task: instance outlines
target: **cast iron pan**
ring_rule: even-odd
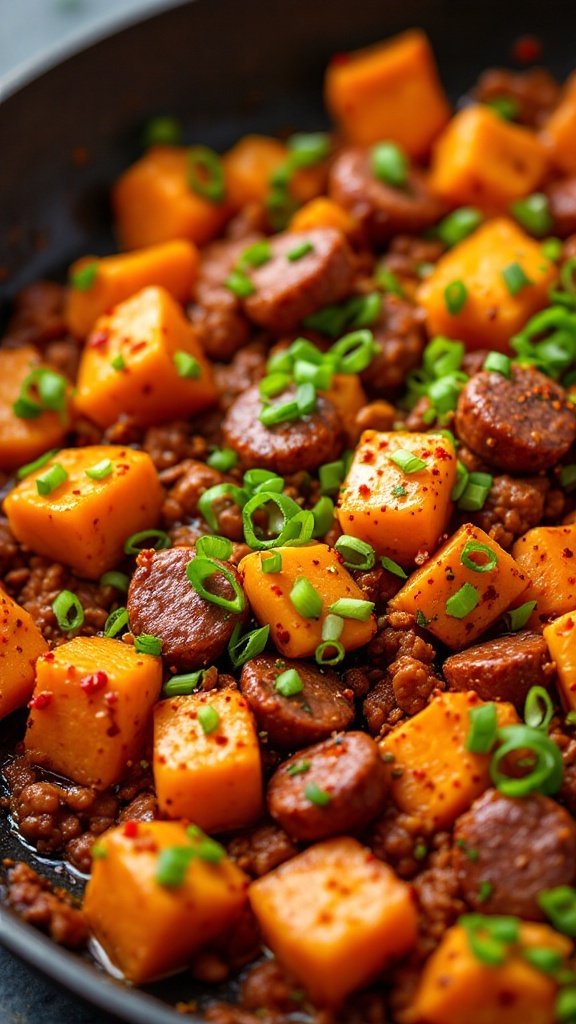
[[[313,131],[326,124],[321,98],[322,73],[330,54],[369,43],[419,24],[430,34],[447,88],[455,100],[485,66],[509,63],[512,40],[524,33],[537,33],[544,45],[544,63],[562,79],[575,65],[576,8],[571,0],[371,0],[198,0],[170,9],[97,42],[46,70],[46,62],[0,85],[0,318],[5,314],[14,292],[39,276],[59,276],[73,259],[84,253],[103,254],[114,249],[107,198],[108,186],[120,170],[139,155],[142,124],[153,114],[168,113],[178,116],[185,126],[185,140],[224,149],[249,130],[279,133],[296,128]],[[10,949],[82,997],[123,1018],[141,1024],[174,1024],[186,1019],[172,1009],[177,1000],[234,998],[234,985],[209,990],[193,984],[185,973],[139,991],[111,978],[86,958],[65,952],[0,906],[0,940]],[[38,858],[20,843],[5,819],[0,822],[0,855],[25,859],[38,867]],[[0,726],[0,759],[5,757],[22,731],[22,717],[15,716]],[[41,869],[78,893],[82,884],[58,864],[41,862]]]

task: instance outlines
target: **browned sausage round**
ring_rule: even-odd
[[[189,316],[196,329],[202,348],[211,359],[227,362],[250,338],[250,325],[242,310],[238,297],[224,283],[245,250],[263,236],[253,233],[240,240],[215,242],[203,248],[199,277],[195,287],[195,304],[190,307]]]
[[[488,790],[456,822],[454,834],[454,862],[463,896],[472,908],[494,914],[516,915],[528,919],[542,919],[544,915],[538,905],[537,896],[540,891],[562,885],[571,885],[576,875],[576,824],[566,810],[551,799],[538,794],[516,799],[504,796],[496,790]]]
[[[272,744],[284,749],[297,749],[305,745],[327,738],[333,731],[345,729],[350,725],[354,717],[354,703],[343,695],[339,678],[335,672],[303,662],[276,658],[271,656],[259,656],[248,661],[243,667],[240,682],[240,688],[257,720],[260,728],[267,733]],[[290,668],[297,669],[303,684],[303,691],[292,697],[284,697],[275,689],[275,682],[279,674]]]
[[[544,190],[549,200],[549,207],[553,220],[553,234],[565,239],[576,232],[576,175],[551,182]]]
[[[424,343],[424,339],[421,322],[414,306],[393,295],[386,295],[383,300],[381,313],[377,321],[372,327],[374,340],[380,351],[374,356],[369,366],[362,374],[362,382],[369,395],[378,396],[393,397],[405,384],[406,375],[420,364]]]
[[[202,598],[190,584],[186,575],[186,567],[195,554],[192,548],[175,547],[167,550],[142,552],[138,557],[137,566],[130,584],[127,603],[132,631],[136,635],[143,633],[159,637],[162,641],[162,653],[168,664],[181,671],[192,671],[206,667],[218,659],[225,650],[236,624],[245,622],[248,614],[247,601],[243,613],[234,613]],[[210,587],[215,593],[230,599],[233,595],[231,585],[221,577],[215,577]],[[241,587],[241,580],[234,567],[226,563],[226,567]]]
[[[332,166],[329,181],[329,194],[335,201],[348,210],[360,225],[369,241],[377,245],[383,244],[394,235],[403,232],[417,234],[434,224],[446,212],[443,202],[429,191],[424,174],[415,168],[411,168],[406,188],[396,188],[388,185],[374,176],[371,166],[371,149],[354,148],[343,151]]]
[[[576,416],[567,402],[563,388],[532,367],[513,365],[510,379],[499,373],[482,371],[471,377],[460,394],[456,416],[457,433],[464,443],[491,465],[513,474],[534,473],[552,466],[568,451],[576,436]]]
[[[352,254],[342,234],[330,227],[299,233],[284,233],[270,239],[271,259],[249,273],[255,291],[243,301],[245,312],[258,325],[276,334],[293,331],[303,319],[324,306],[336,303],[348,295],[353,284],[354,266]],[[290,254],[307,243],[313,248],[298,258],[290,259]]]
[[[546,643],[540,634],[524,631],[513,635],[504,636],[469,648],[447,658],[443,667],[443,673],[450,689],[463,691],[474,690],[484,701],[498,699],[512,703],[522,713],[528,690],[534,685],[546,685],[550,683],[554,671]]]
[[[386,771],[377,744],[365,733],[357,731],[337,735],[323,742],[300,751],[283,764],[271,778],[268,789],[268,810],[292,839],[311,841],[356,830],[374,819],[382,809],[388,788]],[[314,796],[320,790],[320,797],[315,801]]]
[[[223,423],[223,432],[225,443],[237,451],[244,467],[264,467],[283,475],[303,470],[312,470],[323,463],[337,458],[342,449],[344,441],[342,422],[333,404],[325,397],[317,395],[317,407],[315,412],[301,419],[268,427],[260,423],[259,416],[263,406],[258,385],[253,385],[234,401],[227,413]],[[293,399],[295,392],[293,388],[289,388],[272,400],[272,404],[283,404]]]

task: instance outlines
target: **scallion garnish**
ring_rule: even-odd
[[[548,691],[542,685],[533,685],[528,692],[524,706],[524,720],[526,724],[532,728],[546,731],[554,715],[554,707]]]
[[[370,544],[358,538],[347,535],[342,535],[337,540],[334,546],[336,550],[343,560],[344,567],[351,569],[368,570],[372,569],[375,564],[376,556],[374,549]]]
[[[306,619],[318,619],[322,611],[322,600],[320,596],[313,586],[306,578],[302,577],[297,577],[291,589],[289,596],[291,603],[299,614]]]
[[[160,656],[162,651],[162,641],[159,637],[149,634],[141,634],[134,637],[134,648],[136,652],[153,656]]]
[[[469,712],[470,727],[465,746],[470,753],[479,754],[489,753],[497,740],[498,721],[496,705],[492,702],[471,708]]]
[[[487,545],[473,540],[467,542],[462,551],[460,557],[461,564],[470,570],[477,573],[483,573],[491,571],[497,566],[498,562],[497,556],[493,549]],[[480,561],[475,556],[480,556],[482,560]]]
[[[124,553],[130,555],[138,555],[142,550],[153,549],[157,551],[170,548],[172,545],[170,538],[165,531],[158,529],[148,529],[136,533],[127,538],[124,544]]]
[[[371,165],[374,176],[379,180],[395,188],[401,188],[405,186],[408,180],[409,170],[409,161],[404,151],[393,141],[384,141],[373,146],[371,153]]]
[[[197,359],[192,355],[185,351],[181,350],[174,353],[173,360],[178,376],[189,379],[198,379],[201,375],[201,367]]]
[[[241,627],[239,622],[235,627],[228,645],[228,653],[232,663],[235,668],[239,668],[247,661],[261,653],[265,649],[269,636],[270,627],[267,625],[254,629],[241,636]]]
[[[404,473],[409,474],[419,472],[426,468],[426,462],[407,449],[398,449],[388,456],[388,459],[401,469]]]
[[[278,675],[275,681],[274,686],[276,691],[286,698],[290,698],[300,693],[305,689],[301,678],[296,669],[288,669]]]
[[[523,228],[536,238],[543,238],[553,228],[553,220],[550,210],[548,197],[543,193],[534,193],[529,196],[517,200],[511,204],[510,209],[513,216]]]
[[[113,471],[113,465],[112,461],[108,459],[104,459],[85,470],[85,474],[90,478],[96,480],[101,480],[110,475]]]
[[[92,261],[77,268],[70,276],[70,286],[79,291],[88,291],[94,284],[98,275],[99,266],[97,261]]]
[[[316,806],[321,807],[327,807],[331,802],[331,794],[313,782],[306,785],[304,792],[307,799]]]
[[[502,276],[509,292],[514,297],[525,288],[533,283],[528,277],[520,264],[514,261],[502,270]]]
[[[190,695],[198,689],[202,682],[204,674],[204,670],[199,670],[194,672],[172,676],[164,685],[162,692],[163,696],[167,698],[183,695]]]
[[[113,637],[119,634],[129,626],[129,615],[126,607],[119,607],[110,613],[105,623],[104,630],[104,635],[108,637]]]
[[[68,473],[60,463],[54,463],[50,468],[36,478],[36,485],[38,494],[42,496],[48,496],[55,490],[68,480]]]
[[[245,609],[246,600],[243,590],[231,569],[212,558],[198,555],[186,565],[186,576],[193,589],[205,600],[237,615]],[[216,577],[223,577],[235,595],[231,598],[207,589],[204,585],[205,581]]]
[[[468,291],[463,281],[459,280],[455,280],[446,285],[444,292],[444,299],[447,311],[453,316],[458,314],[463,308],[466,303],[468,296]]]
[[[63,590],[57,596],[52,604],[52,611],[56,617],[59,628],[65,632],[71,632],[80,628],[84,622],[85,616],[83,607],[79,599],[74,593],[69,590]]]
[[[195,543],[195,550],[197,555],[201,555],[209,558],[213,558],[224,561],[230,560],[233,550],[233,546],[231,541],[227,538],[219,536],[200,536]]]
[[[207,704],[199,708],[198,713],[198,720],[202,730],[206,735],[210,735],[218,729],[220,722],[220,716],[216,710],[212,705]]]
[[[329,606],[328,611],[345,619],[352,619],[364,622],[368,620],[372,614],[375,606],[373,602],[364,599],[348,598],[340,598]]]
[[[213,203],[221,203],[225,197],[225,181],[223,165],[218,155],[210,148],[198,145],[190,148],[187,153],[188,165],[188,183],[190,187],[196,194]]]
[[[386,556],[381,556],[381,563],[384,569],[396,576],[402,579],[407,579],[407,574],[403,568],[396,562]]]
[[[476,587],[467,582],[461,586],[457,592],[447,599],[445,606],[446,614],[457,619],[463,619],[468,615],[476,608],[480,601],[480,594]]]

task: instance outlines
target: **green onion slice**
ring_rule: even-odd
[[[314,526],[314,519],[311,512],[303,512],[297,504],[288,496],[265,490],[252,496],[243,508],[244,535],[246,543],[254,549],[265,550],[287,544],[293,546],[305,543],[311,539]],[[254,523],[254,515],[268,512],[268,538],[262,537],[262,528]]]
[[[203,732],[207,735],[210,735],[218,729],[220,722],[220,716],[214,707],[208,704],[201,707],[198,711],[198,720]]]
[[[245,609],[246,600],[243,590],[230,568],[212,558],[198,555],[186,565],[186,575],[189,582],[196,592],[204,599],[235,614],[241,613]],[[231,599],[208,589],[204,586],[205,581],[214,577],[223,577],[229,585],[235,595]]]
[[[460,557],[461,564],[470,570],[477,573],[484,573],[492,571],[498,565],[498,559],[496,553],[487,545],[473,540],[467,542],[462,551]],[[480,556],[480,560],[473,556]]]
[[[491,702],[470,709],[469,713],[470,727],[466,742],[466,749],[470,752],[476,754],[488,754],[496,742],[497,736],[498,722],[496,705]]]
[[[141,634],[134,637],[134,648],[136,652],[153,656],[160,656],[162,651],[162,641],[159,637],[149,634]]]
[[[541,908],[557,930],[572,937],[576,937],[576,889],[563,885],[552,889],[540,891],[537,898]]]
[[[188,183],[190,187],[196,194],[213,203],[221,203],[225,197],[225,183],[224,170],[221,160],[213,150],[205,146],[199,145],[188,149]]]
[[[174,352],[173,360],[178,376],[190,379],[198,379],[201,375],[201,367],[197,359],[189,353],[182,350]]]
[[[345,619],[352,619],[358,621],[367,621],[371,616],[375,606],[373,602],[367,600],[351,598],[340,598],[329,606],[328,611]]]
[[[122,632],[129,626],[129,615],[126,607],[119,607],[110,613],[106,621],[104,628],[104,635],[108,637],[112,637],[116,636]]]
[[[228,645],[228,653],[231,661],[234,667],[238,668],[245,664],[247,661],[261,653],[265,648],[268,641],[270,629],[269,624],[255,629],[241,636],[241,627],[238,623],[234,629]]]
[[[295,581],[291,589],[289,596],[291,603],[299,614],[306,619],[316,619],[320,618],[323,606],[322,599],[310,582],[304,577],[300,576]]]
[[[288,669],[277,676],[274,684],[275,690],[283,696],[287,698],[295,696],[304,690],[304,686],[301,678],[296,669]]]
[[[345,656],[345,649],[342,643],[338,640],[324,640],[315,648],[315,659],[317,663],[322,666],[333,666],[342,662]]]
[[[162,692],[163,696],[167,698],[184,695],[189,695],[196,691],[201,685],[204,674],[204,670],[199,670],[194,672],[172,676],[164,685]]]
[[[112,461],[108,459],[104,459],[85,470],[85,473],[90,479],[101,480],[110,475],[113,471],[113,465]]]
[[[224,561],[230,560],[233,550],[233,546],[231,541],[227,538],[219,536],[202,536],[197,539],[195,543],[195,552],[199,555]]]
[[[459,619],[463,619],[468,615],[476,608],[480,601],[480,594],[476,587],[467,582],[461,586],[457,592],[447,599],[445,606],[446,613],[451,617]]]
[[[271,551],[265,555],[263,552],[261,555],[261,568],[263,573],[268,574],[278,573],[282,571],[282,554],[278,551]]]
[[[59,628],[65,632],[70,632],[78,629],[83,625],[85,617],[83,606],[77,596],[69,590],[63,590],[57,596],[52,604],[52,610],[57,620]]]
[[[130,555],[135,555],[146,549],[163,550],[171,547],[172,543],[167,533],[158,529],[149,529],[132,534],[125,542],[124,547],[124,553]]]
[[[407,579],[408,576],[404,569],[396,562],[386,556],[381,556],[381,563],[384,569],[396,576],[402,579]]]
[[[484,362],[483,367],[484,370],[499,373],[508,379],[511,379],[511,366],[512,366],[510,358],[503,354],[495,351],[489,353]]]
[[[493,755],[490,766],[490,775],[495,786],[508,797],[524,796],[532,792],[540,792],[546,795],[552,795],[557,792],[561,785],[564,771],[562,757],[557,745],[542,731],[525,725],[504,726],[497,734],[502,742]],[[521,777],[509,775],[506,770],[506,759],[519,752],[528,753],[534,762],[531,770]]]
[[[409,172],[409,161],[404,151],[393,141],[384,141],[373,146],[371,153],[371,166],[373,174],[377,179],[394,188],[402,188],[407,184]]]
[[[68,473],[60,463],[54,463],[50,468],[36,478],[36,485],[38,494],[42,496],[48,496],[55,490],[68,480]]]
[[[426,468],[426,462],[422,459],[418,457],[411,451],[404,449],[398,449],[388,456],[388,459],[400,468],[404,473],[409,474],[419,472]]]
[[[542,685],[534,685],[529,689],[524,706],[524,720],[526,724],[532,728],[546,731],[554,715],[554,707],[548,691]]]
[[[375,566],[376,556],[373,546],[368,543],[358,538],[347,535],[342,535],[337,540],[334,546],[337,552],[343,560],[343,564],[347,568],[362,570],[370,570]]]

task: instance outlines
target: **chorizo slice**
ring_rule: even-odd
[[[347,834],[365,826],[382,811],[388,787],[386,770],[377,745],[367,734],[359,731],[352,731],[334,736],[325,741],[300,751],[281,765],[271,778],[268,789],[268,808],[271,815],[293,840],[312,841],[339,834]]]
[[[195,289],[195,302],[189,309],[189,315],[203,349],[211,359],[227,362],[248,342],[252,327],[243,312],[238,298],[225,284],[226,279],[249,246],[261,239],[261,235],[253,234],[239,240],[225,240],[212,243],[203,250],[199,276]]]
[[[360,226],[367,240],[377,246],[385,244],[391,237],[403,232],[418,234],[435,224],[446,212],[444,202],[429,190],[424,173],[413,166],[410,170],[406,186],[402,188],[393,187],[375,177],[371,165],[371,149],[352,148],[344,151],[337,157],[332,166],[329,179],[329,194],[334,200],[351,213]]]
[[[344,440],[343,426],[339,415],[333,404],[325,396],[317,395],[316,411],[296,420],[267,427],[258,420],[263,404],[257,384],[249,388],[234,401],[227,413],[223,423],[224,443],[237,451],[243,466],[266,468],[283,475],[290,474],[302,470],[312,470],[323,463],[337,458],[343,448]],[[291,387],[272,400],[272,405],[283,404],[294,398],[295,390]]]
[[[354,260],[345,238],[339,231],[329,228],[320,228],[301,233],[282,233],[270,239],[271,258],[261,266],[251,271],[250,276],[255,291],[243,300],[244,311],[253,322],[275,334],[288,333],[296,328],[302,320],[322,307],[336,303],[347,296],[351,290],[354,277]],[[302,256],[295,256],[300,248]]]
[[[306,662],[294,661],[264,655],[249,660],[242,669],[240,687],[261,729],[267,733],[272,744],[282,749],[294,750],[329,737],[332,732],[348,728],[354,717],[354,706],[352,700],[345,696],[338,675],[330,669],[322,669]],[[274,684],[280,674],[291,668],[297,670],[303,685],[302,691],[295,696],[286,697],[279,693]]]
[[[513,703],[517,710],[522,714],[527,693],[533,685],[549,685],[555,671],[545,641],[541,635],[530,631],[523,631],[518,633],[501,637],[469,648],[447,658],[443,667],[443,673],[450,689],[461,691],[473,690],[484,700],[500,700]]]
[[[537,900],[538,892],[562,885],[571,885],[576,875],[576,824],[568,812],[553,800],[538,793],[522,798],[507,797],[495,790],[489,790],[476,800],[469,810],[457,820],[454,833],[454,862],[461,891],[469,906],[484,913],[511,915],[538,921],[544,917]]]
[[[483,370],[471,377],[460,394],[456,414],[456,429],[459,437],[464,443],[489,464],[512,474],[532,474],[551,467],[568,451],[576,436],[576,417],[566,398],[565,389],[532,367],[513,365],[509,379],[502,374]]]
[[[576,232],[576,176],[561,178],[551,182],[545,187],[544,191],[548,198],[549,208],[553,221],[552,233],[562,238],[566,238]]]
[[[236,625],[245,621],[248,615],[247,601],[242,612],[232,612],[201,597],[191,585],[186,575],[186,566],[196,556],[192,548],[174,547],[166,550],[141,552],[138,556],[136,569],[130,584],[127,602],[131,628],[135,636],[146,632],[162,639],[162,654],[169,665],[180,671],[192,671],[204,668],[216,661],[224,653]],[[234,595],[231,585],[222,577],[214,576],[213,581],[207,581],[206,586],[220,596],[232,599]],[[226,562],[226,567],[241,588],[241,579],[234,567]]]

